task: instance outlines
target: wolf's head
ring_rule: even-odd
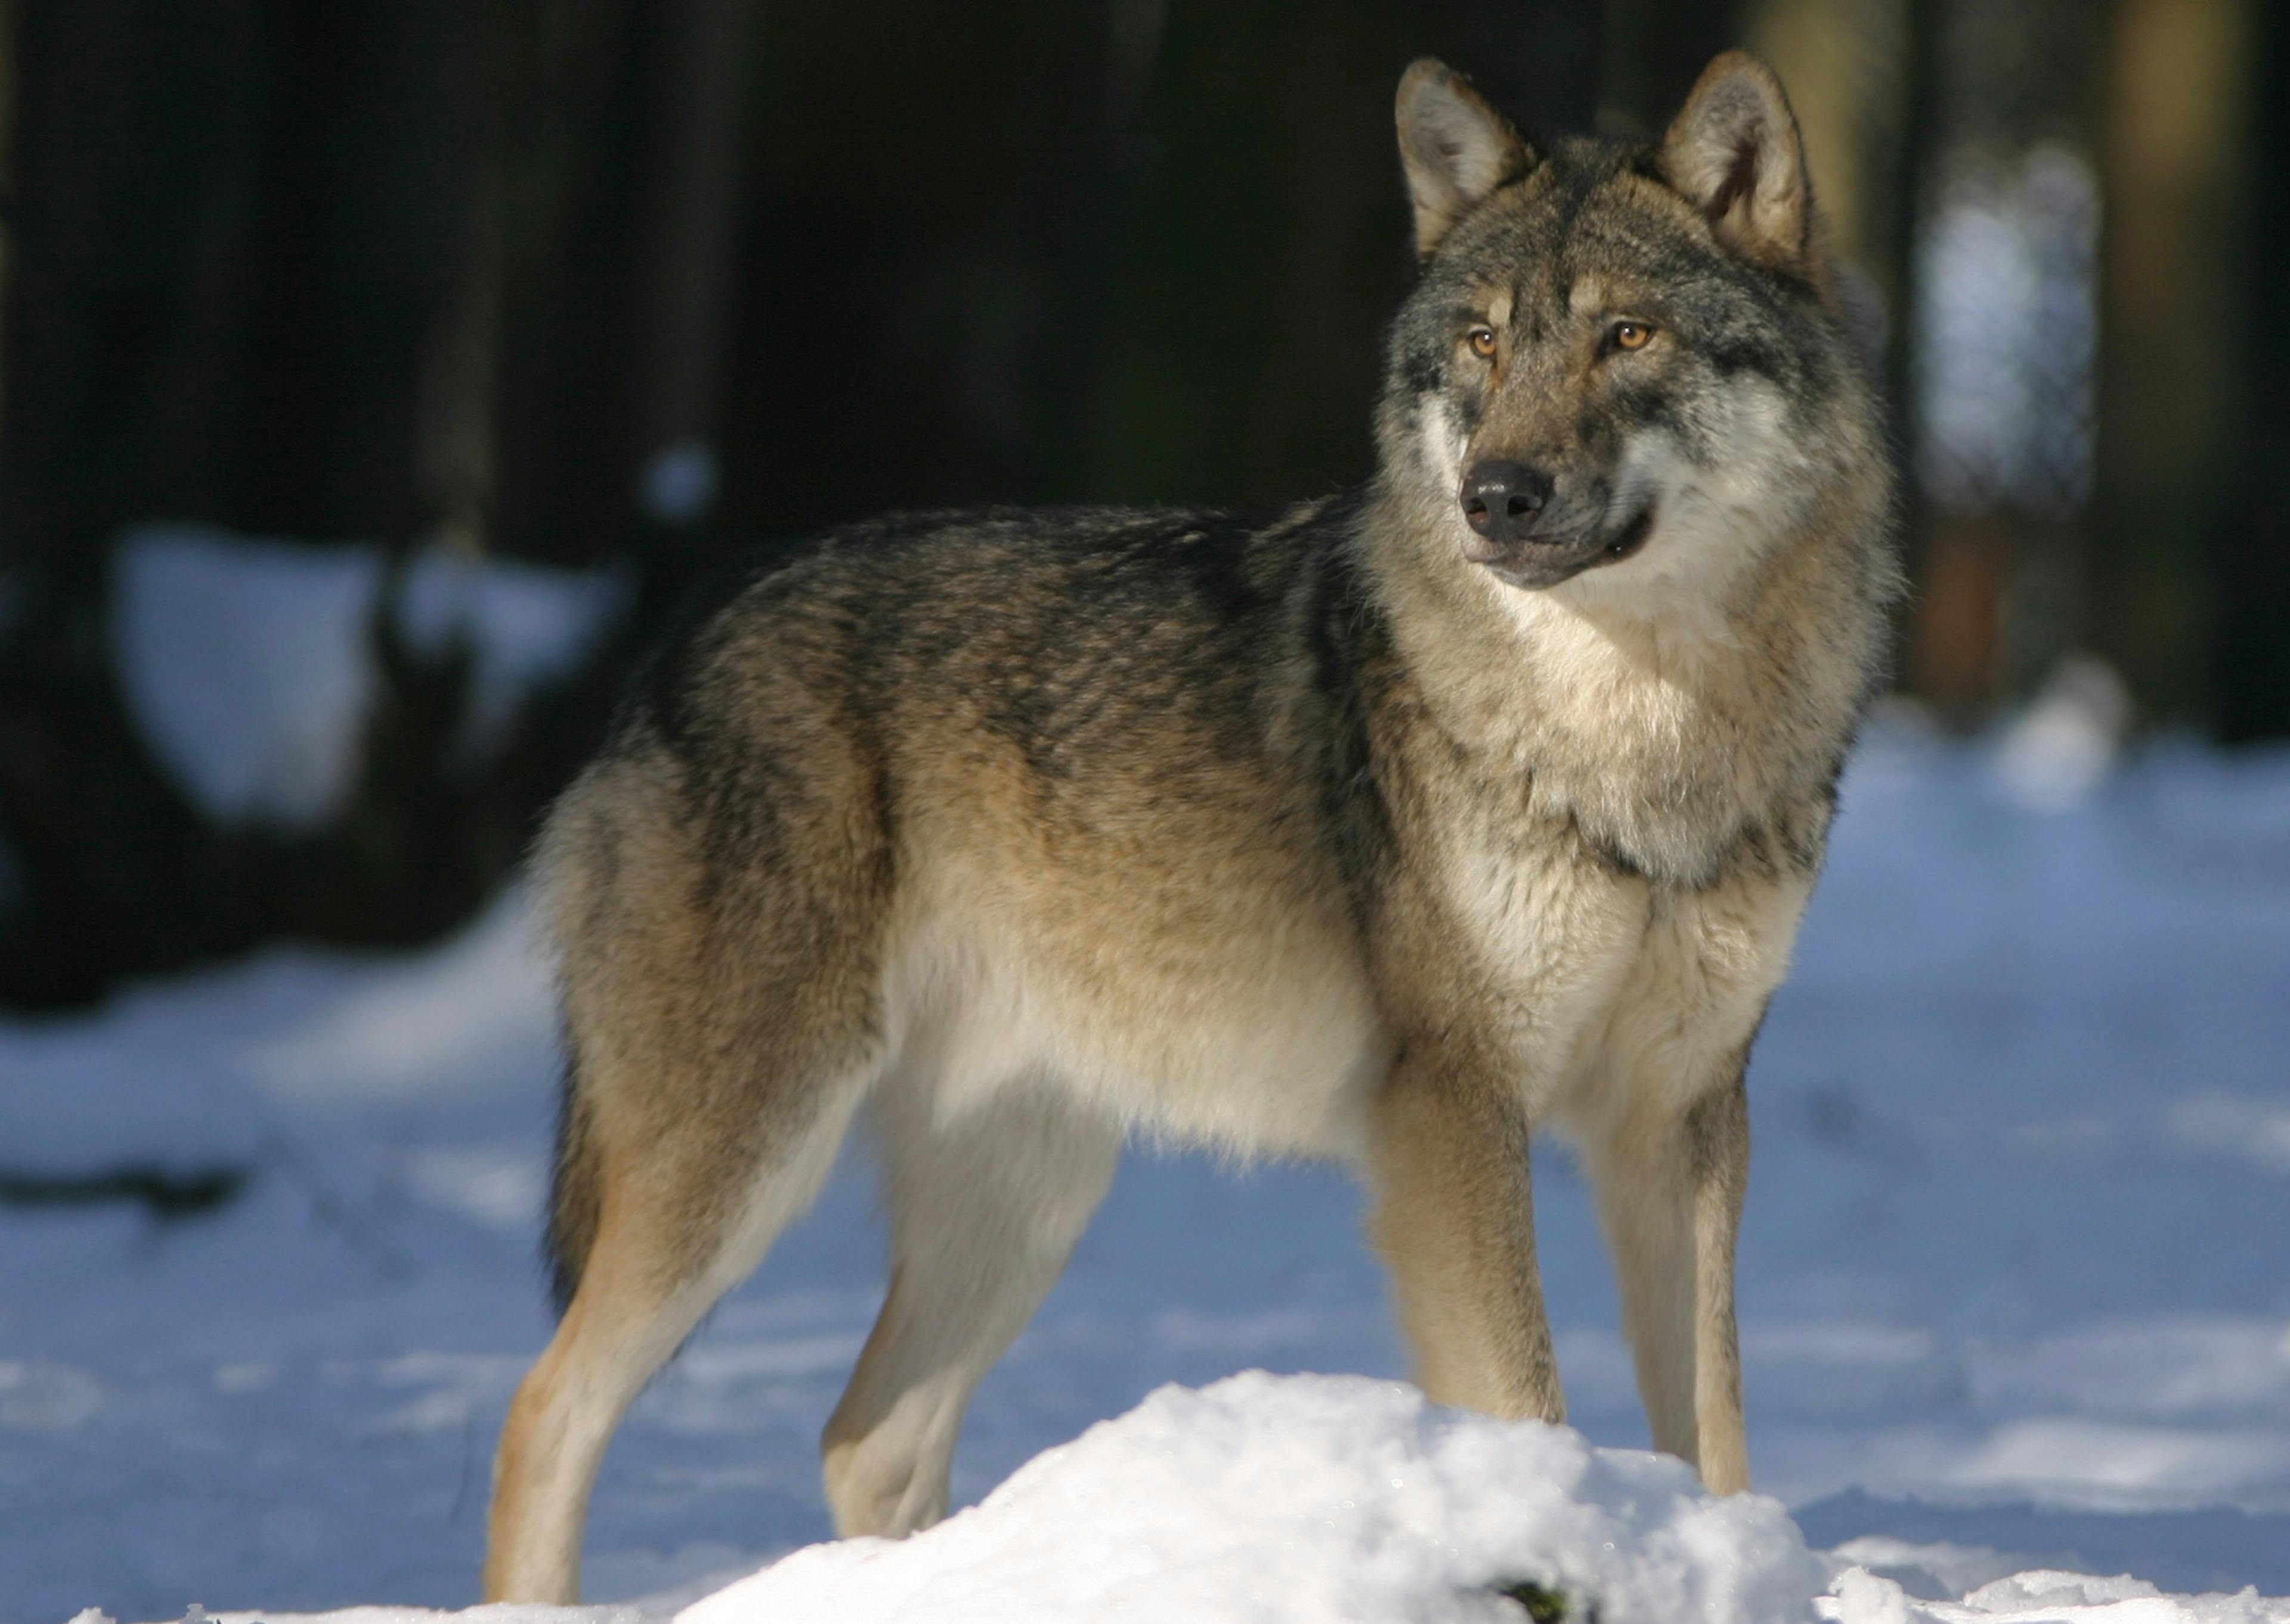
[[[1574,138],[1530,143],[1451,69],[1427,59],[1409,68],[1397,92],[1398,134],[1422,272],[1393,327],[1379,427],[1386,492],[1405,502],[1443,566],[1482,572],[1515,589],[1565,588],[1568,597],[1659,605],[1723,598],[1726,585],[1782,540],[1825,516],[1850,526],[1883,504],[1883,456],[1870,392],[1835,308],[1797,124],[1777,79],[1756,59],[1731,52],[1714,60],[1660,143],[1634,147]]]

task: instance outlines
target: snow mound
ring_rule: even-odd
[[[324,822],[346,801],[356,772],[360,731],[373,684],[365,633],[380,577],[380,556],[372,548],[323,550],[244,540],[204,527],[152,525],[128,532],[115,553],[112,636],[125,701],[156,759],[210,815],[228,822],[265,821],[300,827]]]
[[[434,661],[463,646],[471,657],[471,686],[460,747],[479,758],[492,748],[533,687],[569,674],[628,604],[629,582],[607,572],[578,573],[504,559],[471,559],[435,545],[415,552],[394,572],[388,550],[373,543],[319,548],[244,536],[196,524],[148,524],[124,533],[116,552],[111,638],[127,707],[157,762],[209,816],[225,823],[320,828],[340,812],[356,785],[366,723],[380,689],[373,633],[385,610],[413,652]]]
[[[1711,1498],[1680,1461],[1645,1452],[1597,1449],[1567,1428],[1495,1420],[1431,1405],[1412,1387],[1352,1377],[1275,1377],[1255,1371],[1197,1390],[1165,1386],[1131,1412],[1035,1459],[978,1506],[909,1540],[856,1540],[808,1548],[685,1610],[677,1624],[1026,1623],[1030,1620],[1181,1620],[1196,1624],[1285,1620],[1517,1623],[1526,1612],[1500,1589],[1527,1580],[1569,1598],[1568,1617],[1613,1623],[1774,1624],[1811,1619],[1829,1576],[1778,1502],[1759,1497]]]

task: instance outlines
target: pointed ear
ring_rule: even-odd
[[[1486,196],[1531,166],[1531,152],[1512,126],[1476,92],[1463,76],[1436,60],[1424,57],[1410,66],[1399,84],[1396,110],[1401,158],[1413,208],[1418,255],[1428,257],[1456,221]]]
[[[1703,212],[1721,243],[1751,260],[1778,268],[1805,269],[1813,255],[1814,208],[1798,125],[1779,80],[1764,63],[1742,52],[1719,54],[1706,68],[1663,140],[1660,164],[1669,184]]]

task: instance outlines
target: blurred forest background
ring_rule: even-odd
[[[1527,126],[1655,134],[1712,52],[1746,44],[1778,68],[1797,105],[1872,364],[1883,372],[1913,476],[1900,684],[1962,727],[2069,679],[2142,725],[2190,725],[2231,742],[2290,734],[2289,7],[2252,0],[853,0],[828,8],[745,0],[0,0],[0,1005],[47,1008],[277,934],[374,944],[420,940],[463,917],[517,862],[540,808],[597,739],[621,668],[685,584],[741,547],[892,508],[993,501],[1253,501],[1320,492],[1366,474],[1380,329],[1411,272],[1389,106],[1400,68],[1426,52],[1461,66]],[[270,538],[267,568],[340,582],[359,662],[355,744],[322,795],[232,797],[171,759],[152,718],[198,682],[145,656],[219,601],[192,559],[231,557],[230,537]],[[552,581],[604,583],[574,657],[488,700],[484,616],[423,632],[416,599],[446,578],[547,596]],[[210,640],[257,657],[324,630],[286,592],[273,620],[223,624]]]

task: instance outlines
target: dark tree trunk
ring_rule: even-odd
[[[2254,7],[2257,35],[2248,69],[2255,98],[2246,149],[2254,164],[2246,187],[2253,210],[2242,242],[2246,297],[2239,304],[2240,351],[2248,382],[2239,499],[2217,540],[2218,613],[2214,660],[2217,727],[2222,737],[2233,742],[2290,736],[2290,9],[2278,4]]]
[[[2091,584],[2092,640],[2153,716],[2194,720],[2214,706],[2205,648],[2217,609],[2216,583],[2205,567],[2238,484],[2240,358],[2249,335],[2241,306],[2241,260],[2234,251],[2247,201],[2241,173],[2242,119],[2251,86],[2243,35],[2254,11],[2234,0],[2114,0],[2108,9],[2105,128],[2102,151],[2102,335]]]
[[[1606,0],[1598,113],[1602,125],[1612,132],[1658,138],[1714,55],[1742,44],[1739,8],[1729,0]]]

